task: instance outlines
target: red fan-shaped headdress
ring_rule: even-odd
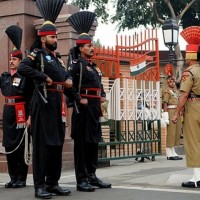
[[[186,47],[186,59],[190,59],[197,60],[198,58],[198,54],[200,54],[200,47],[199,49],[200,41],[200,26],[191,26],[185,29],[180,33],[181,35],[185,40],[188,44]]]
[[[164,70],[165,75],[169,76],[170,74],[172,77],[173,73],[173,65],[168,63],[168,64],[165,65]]]

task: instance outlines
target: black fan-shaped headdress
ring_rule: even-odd
[[[95,13],[88,11],[81,11],[71,15],[67,20],[67,21],[75,30],[80,35],[76,41],[77,46],[70,49],[68,60],[68,66],[73,60],[77,60],[79,56],[79,46],[82,44],[92,43],[92,38],[90,37],[88,33],[90,30],[94,22],[95,18]]]
[[[55,22],[61,10],[63,5],[65,2],[65,0],[36,0],[36,5],[45,21],[51,21],[53,23]]]
[[[78,34],[87,33],[88,33],[94,22],[95,18],[95,13],[88,11],[81,11],[76,13],[75,13],[70,16],[67,20],[72,27],[76,30]]]
[[[94,22],[95,18],[95,13],[88,11],[80,11],[80,12],[72,14],[67,20],[72,27],[76,30],[78,34],[81,34],[76,41],[76,43],[77,45],[91,43],[92,40],[88,33],[90,29]]]
[[[14,46],[12,53],[11,51],[11,56],[13,57],[17,57],[21,59],[22,59],[22,51],[20,50],[21,46],[22,38],[22,32],[23,32],[21,28],[15,25],[11,25],[13,26],[9,26],[5,31],[9,38],[12,42]]]
[[[65,0],[36,0],[36,5],[45,21],[38,33],[38,35],[42,36],[43,35],[52,35],[57,34],[57,31],[53,23],[55,22],[62,8],[64,3],[65,3]]]

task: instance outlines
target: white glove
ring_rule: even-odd
[[[169,124],[169,116],[168,112],[164,112],[161,114],[163,119],[164,119],[164,124],[165,122],[168,126]]]

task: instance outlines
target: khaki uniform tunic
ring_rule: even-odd
[[[184,121],[183,128],[184,140],[184,144],[186,157],[186,161],[187,167],[198,168],[200,167],[200,98],[194,98],[192,99],[188,98],[188,100],[185,106]],[[183,91],[196,95],[200,95],[200,65],[198,64],[194,64],[187,68],[183,74],[182,77],[180,90]]]
[[[169,125],[167,125],[167,134],[166,143],[166,147],[169,148],[176,146],[179,146],[180,144],[181,125],[181,118],[179,117],[176,124],[175,124],[171,121],[175,111],[176,107],[174,108],[168,108],[169,120]],[[167,87],[165,91],[164,92],[163,97],[163,101],[169,106],[177,106],[178,102],[179,93],[178,90]]]

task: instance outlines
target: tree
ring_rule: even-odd
[[[102,47],[102,45],[99,39],[95,40],[97,41],[93,41],[93,44],[97,47]]]
[[[189,26],[196,25],[196,26],[200,25],[200,0],[172,0],[174,1],[166,0],[116,0],[118,1],[112,0],[112,6],[116,11],[114,15],[111,16],[107,13],[111,13],[106,9],[108,2],[108,0],[72,0],[72,4],[77,5],[82,9],[88,9],[91,5],[95,7],[94,11],[98,17],[100,17],[103,22],[108,22],[108,18],[112,23],[117,22],[118,24],[118,31],[123,30],[126,28],[131,29],[139,27],[141,25],[145,26],[151,25],[154,27],[161,26],[167,18],[172,18],[178,22],[176,23],[185,28]],[[178,60],[177,64],[176,77],[176,81],[180,82],[181,75],[184,62],[183,61],[183,57],[181,53],[179,44],[175,47],[175,51],[176,59]]]

